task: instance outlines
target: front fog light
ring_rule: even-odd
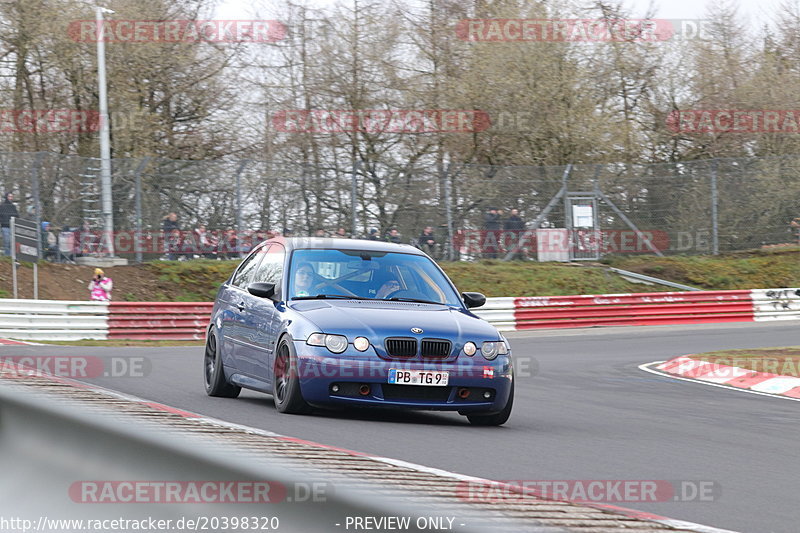
[[[331,352],[336,353],[340,353],[344,352],[347,347],[348,343],[346,337],[339,335],[325,335],[325,345]]]
[[[354,346],[357,350],[362,352],[367,350],[369,348],[370,344],[368,339],[364,337],[356,337],[353,342]]]
[[[463,350],[465,354],[469,356],[473,356],[476,352],[477,350],[477,346],[472,342],[467,342],[464,346]]]

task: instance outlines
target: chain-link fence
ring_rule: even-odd
[[[605,164],[558,167],[459,165],[397,169],[368,162],[344,166],[281,164],[252,160],[181,161],[147,157],[112,160],[112,187],[114,227],[119,234],[146,235],[146,245],[133,238],[128,246],[122,236],[115,253],[142,260],[170,252],[163,232],[165,216],[176,213],[178,254],[214,256],[219,250],[198,250],[199,243],[181,246],[191,231],[204,224],[212,243],[232,242],[226,254],[235,257],[255,240],[277,233],[300,235],[332,234],[341,227],[347,235],[384,238],[392,227],[399,231],[402,242],[417,242],[424,227],[431,225],[436,245],[428,250],[443,259],[516,258],[573,260],[594,259],[614,253],[707,254],[798,242],[789,222],[800,214],[800,156],[708,160],[648,165]],[[0,177],[4,191],[15,192],[21,216],[49,223],[63,232],[101,232],[99,159],[47,153],[0,153]],[[96,248],[77,252],[103,253]]]

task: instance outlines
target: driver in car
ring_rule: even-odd
[[[316,279],[316,274],[312,266],[308,263],[301,263],[295,272],[294,287],[296,296],[310,296],[310,290],[315,285]]]
[[[384,282],[378,290],[375,297],[377,299],[381,299],[385,298],[391,294],[401,289],[401,285],[399,281],[394,278],[390,278]]]

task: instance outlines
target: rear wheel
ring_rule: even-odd
[[[510,416],[513,406],[514,388],[514,384],[512,380],[511,388],[507,402],[503,409],[500,412],[486,415],[482,414],[472,414],[466,416],[472,425],[481,426],[498,426],[504,424]]]
[[[207,339],[205,348],[204,367],[204,381],[206,393],[210,396],[219,397],[236,398],[240,393],[241,387],[228,383],[225,378],[224,371],[216,340],[216,336],[213,332],[209,332]]]
[[[302,396],[299,382],[297,358],[292,344],[285,338],[280,341],[276,352],[273,385],[273,397],[276,409],[281,413],[296,414],[307,413],[310,409]]]

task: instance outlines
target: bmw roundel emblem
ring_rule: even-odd
[[[414,327],[410,330],[412,333],[419,334],[423,333],[423,330],[420,328]]]

